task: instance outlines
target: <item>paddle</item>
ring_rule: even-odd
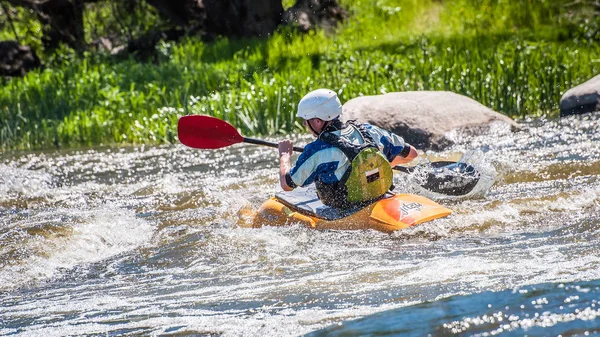
[[[181,143],[189,147],[201,149],[216,149],[243,142],[248,143],[278,148],[278,144],[271,142],[244,137],[230,124],[220,119],[211,116],[199,115],[188,115],[180,118],[178,122],[178,136]],[[294,151],[303,152],[303,147],[293,147]]]
[[[200,149],[218,149],[242,142],[278,148],[277,143],[244,137],[230,124],[220,119],[211,116],[199,115],[188,115],[180,118],[178,122],[178,136],[181,143],[189,147]],[[441,194],[453,196],[465,195],[473,189],[479,180],[480,175],[473,166],[461,162],[442,161],[410,167],[396,166],[392,169],[407,173],[411,173],[417,170],[425,172],[426,176],[421,186],[430,191]],[[303,147],[294,147],[293,151],[303,152]]]

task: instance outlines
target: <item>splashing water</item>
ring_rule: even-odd
[[[278,191],[277,156],[273,149],[241,144],[215,151],[200,151],[178,146],[108,148],[27,154],[3,154],[0,158],[0,335],[40,336],[91,335],[186,335],[271,336],[336,333],[379,334],[409,330],[406,335],[490,335],[502,332],[518,335],[582,335],[598,332],[597,298],[600,275],[600,157],[600,116],[593,114],[552,121],[536,120],[522,122],[523,130],[512,132],[498,131],[486,136],[455,135],[456,146],[443,153],[429,154],[447,157],[464,152],[463,160],[482,172],[481,184],[466,198],[439,198],[439,202],[452,209],[453,215],[389,234],[370,231],[316,231],[298,226],[251,228],[237,227],[237,212],[244,207],[258,208],[262,202]],[[432,196],[410,189],[410,175],[397,174],[397,190]],[[298,144],[311,139],[299,138]]]

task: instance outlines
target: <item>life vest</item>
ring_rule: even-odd
[[[338,183],[334,185],[317,182],[316,187],[320,198],[324,204],[340,208],[348,208],[357,204],[369,202],[378,199],[392,188],[393,178],[392,168],[388,160],[380,151],[376,143],[365,127],[350,120],[345,127],[351,127],[358,131],[363,139],[364,144],[354,144],[331,132],[324,132],[318,137],[323,141],[340,149],[352,164]]]

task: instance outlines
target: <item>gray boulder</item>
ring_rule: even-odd
[[[570,115],[587,113],[596,111],[600,111],[600,75],[598,75],[584,83],[573,88],[564,93],[560,101],[560,115],[561,117]]]
[[[403,137],[405,141],[419,149],[430,149],[439,151],[453,144],[452,140],[448,138],[448,132],[458,129],[476,133],[482,133],[488,130],[491,123],[498,121],[509,124],[512,130],[520,129],[519,125],[507,116],[500,114],[468,97],[451,92],[443,91],[413,91],[411,92],[397,92],[374,96],[362,96],[350,100],[343,105],[342,121],[355,120],[359,122],[366,122],[389,130]]]

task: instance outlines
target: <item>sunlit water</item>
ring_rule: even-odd
[[[247,206],[255,209],[278,190],[276,149],[240,144],[216,151],[192,150],[181,145],[154,147],[108,148],[59,152],[5,154],[0,157],[0,335],[47,336],[86,335],[221,335],[225,336],[370,335],[449,335],[474,336],[507,335],[582,336],[600,331],[600,251],[600,114],[547,121],[525,121],[522,131],[512,133],[500,127],[482,138],[456,134],[457,145],[445,152],[427,155],[447,156],[463,153],[496,181],[492,187],[474,195],[456,200],[426,194],[455,211],[451,216],[388,235],[372,231],[316,231],[300,227],[250,229],[237,227],[237,211]],[[415,191],[400,172],[396,178],[399,189]]]

